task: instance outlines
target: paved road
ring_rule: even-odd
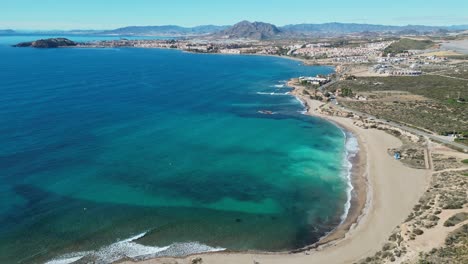
[[[340,105],[334,105],[345,111],[351,112],[357,115],[365,116],[369,118],[373,118],[374,120],[379,121],[412,133],[416,135],[421,136],[437,141],[464,151],[464,152],[468,152],[468,146],[456,142],[450,141],[440,136],[436,135],[417,129],[406,126],[401,124],[386,120],[376,118],[376,117],[365,113],[354,110],[349,109],[344,107]],[[327,87],[328,87],[334,84],[340,80],[343,75],[347,73],[349,69],[347,68],[337,75],[335,79],[319,88],[322,93]]]
[[[368,117],[380,122],[385,123],[390,125],[412,133],[416,135],[425,137],[435,141],[440,142],[453,147],[463,150],[464,152],[468,152],[468,146],[456,142],[450,141],[440,136],[436,135],[417,129],[404,125],[390,121],[382,119],[377,118],[374,116],[361,112],[354,110],[349,109],[339,105],[335,105],[345,111],[351,112],[356,115]]]
[[[331,81],[330,82],[325,84],[325,85],[320,86],[318,89],[323,93],[327,87],[331,86],[338,82],[339,82],[343,75],[345,75],[349,70],[349,68],[345,68],[345,69],[340,72],[342,73],[337,74],[335,78]]]

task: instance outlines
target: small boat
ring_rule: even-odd
[[[267,110],[262,110],[258,111],[259,113],[267,115],[270,115],[275,114],[271,111]]]

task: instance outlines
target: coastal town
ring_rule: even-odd
[[[345,42],[276,41],[176,40],[121,40],[84,43],[78,46],[95,48],[120,47],[177,49],[185,52],[277,56],[299,60],[309,65],[333,65],[337,71],[331,75],[299,76],[289,81],[288,86],[293,88],[292,94],[300,99],[306,106],[309,114],[331,120],[355,133],[362,134],[362,130],[378,130],[399,138],[404,144],[398,148],[388,148],[388,156],[412,170],[413,178],[421,174],[418,188],[429,182],[430,187],[404,222],[391,231],[390,238],[376,254],[360,260],[359,263],[411,263],[417,258],[447,261],[438,252],[457,250],[465,244],[459,240],[466,236],[467,206],[466,192],[468,168],[466,162],[468,147],[468,92],[468,65],[465,54],[441,49],[443,43],[409,38],[390,39],[378,38],[376,39]],[[328,242],[339,236],[340,230],[307,250],[306,255],[320,254],[315,248],[326,247]],[[444,234],[436,243],[430,241],[435,231]],[[211,256],[203,256],[192,261],[205,260],[210,263]],[[269,110],[259,110],[261,114],[270,115],[274,113]],[[221,255],[220,259],[229,260],[230,255]],[[349,225],[358,220],[349,216]],[[459,242],[443,242],[446,237]],[[257,256],[260,261],[255,263],[263,263],[264,256]],[[416,49],[398,48],[407,45]],[[365,210],[361,199],[360,209]],[[410,196],[401,199],[416,199]],[[450,87],[443,91],[439,87]],[[442,245],[442,249],[432,249]],[[421,43],[427,45],[420,49]],[[425,255],[417,254],[423,250]],[[371,137],[365,140],[375,140]],[[354,217],[360,217],[358,212]],[[342,228],[347,226],[346,221]]]
[[[260,55],[269,55],[300,59],[309,64],[336,65],[336,66],[353,65],[357,68],[363,65],[367,65],[367,71],[360,75],[393,76],[417,76],[423,74],[425,68],[431,71],[447,69],[454,63],[443,53],[433,55],[430,51],[411,50],[404,53],[390,53],[384,51],[399,40],[379,39],[369,41],[358,41],[354,43],[337,43],[327,42],[311,43],[291,40],[287,41],[251,41],[247,40],[213,41],[203,39],[185,40],[131,40],[127,39],[79,43],[76,47],[87,48],[114,48],[123,47],[177,49],[188,52],[205,53]],[[450,52],[445,54],[453,56]]]

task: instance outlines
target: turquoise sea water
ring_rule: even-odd
[[[270,57],[189,54],[173,50],[141,49],[53,49],[47,50],[10,48],[7,40],[0,39],[0,209],[0,263],[41,263],[68,259],[64,264],[83,257],[108,262],[125,256],[134,257],[145,255],[182,255],[194,252],[225,249],[278,251],[299,248],[313,243],[340,223],[347,199],[345,136],[339,128],[323,120],[302,115],[303,106],[287,92],[284,82],[292,77],[331,73],[333,69],[326,67],[306,67],[294,61]],[[273,115],[260,114],[261,110],[274,111]]]

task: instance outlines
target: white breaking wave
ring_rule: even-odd
[[[356,137],[350,133],[347,134],[346,149],[351,157],[352,158],[354,158],[357,154],[359,151],[359,143]]]
[[[294,95],[294,100],[300,103],[302,107],[302,109],[303,110],[297,111],[303,115],[306,115],[307,113],[307,107],[305,103],[299,98],[295,96]]]
[[[352,192],[354,188],[352,184],[352,167],[353,169],[352,159],[356,156],[359,151],[359,143],[356,137],[351,133],[346,131],[339,126],[338,127],[343,133],[345,137],[346,142],[345,143],[345,148],[343,170],[343,177],[347,183],[347,198],[346,202],[344,206],[345,207],[343,215],[341,217],[341,221],[340,225],[345,221],[348,215],[350,208],[351,208]],[[303,110],[299,111],[303,115],[307,114],[307,108],[304,102],[297,97],[293,97],[303,106]]]
[[[344,170],[343,174],[345,179],[347,183],[347,200],[345,206],[344,212],[341,218],[341,225],[345,221],[348,215],[349,211],[351,207],[352,192],[354,188],[352,184],[352,167],[353,169],[352,159],[356,156],[359,151],[359,144],[357,139],[352,133],[343,131],[346,138],[345,148]]]
[[[286,86],[283,84],[279,84],[277,85],[273,85],[273,87],[278,88],[283,88]]]
[[[146,246],[133,242],[145,236],[146,232],[118,242],[117,242],[94,251],[78,252],[64,255],[51,260],[44,264],[70,264],[86,257],[93,261],[93,263],[102,264],[112,263],[126,257],[137,260],[142,260],[162,256],[171,256],[176,257],[185,256],[198,253],[213,252],[226,250],[223,248],[215,248],[195,242],[185,243],[176,243],[169,246],[161,247]]]
[[[267,95],[282,96],[288,95],[291,93],[289,92],[283,93],[267,92],[257,92],[257,94],[262,95]]]

